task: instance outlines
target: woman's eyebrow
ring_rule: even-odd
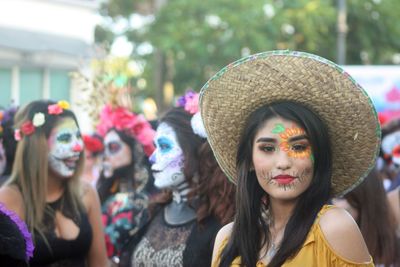
[[[278,141],[274,138],[264,137],[262,137],[258,139],[257,138],[256,143],[265,142],[273,143]]]
[[[289,138],[289,141],[292,142],[293,142],[305,139],[308,140],[308,137],[307,136],[303,134],[304,135],[299,135],[292,137]]]

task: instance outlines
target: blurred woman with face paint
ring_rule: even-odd
[[[214,237],[221,226],[233,218],[234,210],[234,187],[227,180],[219,168],[207,143],[197,104],[199,95],[191,91],[178,100],[179,106],[170,110],[161,118],[154,140],[156,148],[150,159],[156,187],[171,192],[161,203],[153,213],[152,220],[143,237],[133,252],[132,259],[132,266],[210,266],[213,242]]]
[[[97,128],[98,133],[104,137],[103,168],[97,186],[101,201],[107,251],[108,256],[114,266],[129,266],[131,247],[135,245],[135,240],[143,227],[147,224],[149,217],[147,211],[149,201],[156,192],[154,185],[147,156],[155,149],[152,142],[155,132],[143,116],[134,113],[123,107],[114,107],[107,105],[103,109],[100,115],[100,122]]]
[[[0,190],[0,202],[4,203],[6,207],[15,212],[27,223],[29,229],[32,233],[35,246],[34,254],[29,266],[107,266],[107,260],[102,229],[99,199],[95,190],[88,184],[81,183],[80,176],[83,166],[83,143],[77,121],[73,112],[69,110],[69,104],[64,101],[55,102],[42,100],[32,102],[18,111],[15,117],[15,138],[18,142],[13,170],[10,178]]]

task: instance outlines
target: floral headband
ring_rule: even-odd
[[[45,114],[41,112],[38,112],[34,114],[32,121],[29,120],[24,122],[21,126],[20,129],[15,129],[14,133],[14,137],[16,141],[20,141],[21,140],[23,135],[28,136],[34,133],[36,129],[36,128],[40,127],[45,124]],[[48,108],[47,113],[50,115],[58,115],[62,113],[65,109],[69,109],[70,107],[69,103],[66,101],[59,101],[55,104],[49,105]]]
[[[0,213],[2,213],[10,219],[18,228],[24,238],[25,242],[25,256],[27,261],[28,259],[33,257],[33,253],[34,247],[32,240],[32,237],[30,233],[27,228],[26,224],[19,217],[16,213],[12,211],[7,209],[4,205],[4,204],[0,203]]]
[[[114,108],[110,105],[106,105],[103,109],[100,114],[100,122],[97,127],[97,131],[100,135],[104,137],[110,129],[114,128],[119,131],[122,131],[137,140],[141,144],[146,155],[149,156],[152,154],[155,149],[153,142],[153,140],[155,133],[150,124],[141,114],[136,114],[123,107],[119,106]]]
[[[183,107],[185,110],[187,112],[193,116],[191,120],[191,126],[193,130],[193,132],[202,138],[207,138],[207,135],[201,117],[201,115],[199,111],[199,93],[197,93],[192,90],[188,90],[183,96],[179,97],[176,103],[177,108],[178,107]]]

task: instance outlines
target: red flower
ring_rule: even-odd
[[[95,153],[103,151],[104,147],[103,144],[98,138],[90,136],[91,135],[83,135],[83,139],[85,146],[85,148],[89,151],[93,153]]]
[[[27,121],[23,123],[20,130],[21,130],[21,132],[25,135],[29,135],[35,132],[35,128],[31,121]]]

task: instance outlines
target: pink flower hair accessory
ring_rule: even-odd
[[[182,107],[186,110],[185,111],[192,115],[191,122],[191,126],[194,133],[202,138],[207,138],[207,135],[201,117],[199,110],[199,94],[192,90],[188,90],[183,96],[179,97],[176,103],[177,108],[178,107]]]
[[[122,131],[134,138],[143,146],[144,151],[147,156],[150,156],[155,149],[153,143],[153,139],[155,135],[155,132],[152,128],[149,122],[145,119],[143,115],[139,115],[132,112],[125,108],[120,106],[116,107],[112,107],[111,105],[106,105],[102,110],[100,114],[100,122],[97,127],[97,131],[100,135],[104,137],[110,129],[114,128],[119,131]]]
[[[192,115],[198,112],[199,110],[199,94],[192,90],[188,90],[183,96],[179,97],[176,103],[176,106],[179,107],[183,107],[185,110],[186,111]]]

